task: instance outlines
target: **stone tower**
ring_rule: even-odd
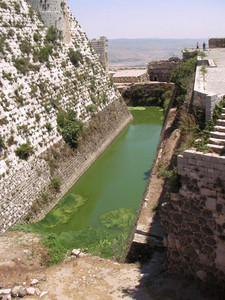
[[[109,69],[108,60],[107,45],[107,41],[108,41],[106,37],[103,36],[99,38],[101,39],[94,39],[90,41],[92,46],[97,54],[99,55],[99,58],[104,68],[108,73]]]
[[[69,14],[68,9],[67,0],[28,0],[28,1],[34,9],[40,13],[42,19],[46,25],[48,27],[53,26],[59,30],[61,30],[63,34],[63,38],[65,43],[70,43],[70,33],[69,18]]]

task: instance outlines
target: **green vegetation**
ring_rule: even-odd
[[[7,2],[1,1],[0,4],[0,8],[5,9],[5,10],[9,8],[8,7],[6,3]]]
[[[171,192],[178,192],[180,187],[181,187],[180,181],[180,177],[178,174],[176,166],[171,169],[167,166],[165,165],[159,164],[159,168],[158,169],[159,175],[162,179],[167,180],[168,184],[168,191]]]
[[[61,181],[61,177],[59,176],[55,176],[57,177],[53,177],[50,184],[50,188],[52,188],[55,192],[59,192],[60,191]]]
[[[0,134],[0,150],[2,147],[3,149],[5,145],[4,142],[3,138]]]
[[[47,62],[49,59],[49,57],[52,53],[52,47],[51,45],[47,45],[41,48],[40,49],[38,55],[38,60],[41,62]]]
[[[78,195],[71,194],[66,196],[63,202],[58,203],[54,209],[49,214],[51,217],[50,223],[45,223],[44,220],[36,224],[18,225],[9,230],[22,230],[26,232],[37,232],[40,234],[43,245],[49,249],[48,253],[50,256],[49,265],[56,264],[64,259],[67,252],[75,248],[79,248],[83,251],[87,251],[92,254],[105,258],[113,258],[119,261],[123,260],[125,251],[127,247],[127,242],[129,238],[135,216],[132,209],[126,209],[124,208],[106,213],[100,217],[102,224],[107,228],[118,228],[115,230],[107,231],[104,229],[97,229],[92,227],[88,227],[83,230],[78,231],[64,232],[60,233],[48,232],[48,230],[52,229],[56,226],[62,226],[67,223],[76,211],[86,203],[87,199],[83,198]]]
[[[170,101],[172,94],[171,88],[168,86],[155,88],[142,86],[136,86],[138,87],[133,87],[129,90],[126,91],[123,96],[128,105],[135,106],[159,106],[164,108],[164,111],[166,111],[170,102]]]
[[[61,39],[62,38],[62,34],[53,26],[50,26],[47,31],[46,34],[45,38],[45,42],[55,44],[57,40]]]
[[[29,141],[25,142],[27,143],[21,144],[16,148],[15,153],[20,159],[27,160],[30,155],[34,152],[33,147],[33,145],[32,147]]]
[[[33,38],[35,42],[37,42],[41,40],[41,35],[40,34],[35,32],[33,35]]]
[[[62,110],[58,113],[57,118],[57,129],[59,133],[61,133],[62,136],[65,142],[73,148],[76,148],[78,144],[78,139],[82,131],[82,122],[77,119],[77,115],[75,111],[71,110],[66,111]]]
[[[133,210],[134,209],[130,209],[122,208],[118,210],[111,211],[101,216],[100,215],[100,220],[103,225],[108,228],[112,228],[114,227],[120,229],[126,229],[131,227],[134,221],[134,217],[135,217]]]
[[[75,51],[71,48],[70,47],[68,54],[70,60],[72,64],[76,67],[80,66],[79,65],[79,61],[80,62],[82,63],[83,61],[81,53],[77,50],[78,51]]]
[[[187,60],[180,63],[180,65],[176,68],[174,70],[171,77],[171,81],[176,84],[175,85],[175,95],[174,106],[178,107],[182,105],[184,101],[185,97],[192,82],[196,67],[196,56],[192,58]]]
[[[24,74],[24,75],[29,72],[29,58],[19,58],[14,60],[14,65],[20,73]]]

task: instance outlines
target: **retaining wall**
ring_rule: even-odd
[[[61,191],[56,195],[54,200],[47,209],[48,212],[68,190],[85,172],[93,163],[106,149],[118,135],[129,123],[133,118],[123,101],[115,101],[90,120],[90,125],[96,126],[96,130],[92,130],[92,135],[83,139],[77,149],[67,157],[66,153],[57,163],[57,168],[54,175],[60,176],[62,181]],[[44,159],[43,153],[41,157],[37,157],[31,160],[28,160],[25,166],[15,174],[7,179],[7,185],[0,192],[4,196],[0,208],[0,214],[1,218],[0,225],[0,232],[3,232],[26,216],[38,195],[47,189],[51,181],[51,175],[49,162]],[[45,216],[46,210],[41,215],[37,216],[37,220]]]
[[[177,162],[178,172],[181,177],[182,186],[178,194],[171,194],[171,200],[163,204],[161,215],[163,227],[165,228],[167,234],[164,239],[164,244],[168,249],[168,267],[171,271],[200,279],[212,285],[216,285],[223,286],[225,278],[225,158],[214,154],[206,154],[189,150],[180,155]]]

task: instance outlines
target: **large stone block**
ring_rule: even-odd
[[[207,197],[205,204],[206,208],[211,210],[216,211],[216,199],[214,198]]]

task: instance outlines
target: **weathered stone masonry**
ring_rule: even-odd
[[[164,240],[164,244],[168,249],[168,267],[173,272],[177,272],[200,279],[213,285],[218,285],[223,286],[225,278],[225,157],[210,153],[206,154],[189,150],[178,156],[178,172],[181,177],[182,186],[178,194],[171,194],[171,200],[163,205],[161,216],[163,225],[168,235]]]
[[[28,1],[32,6],[35,10],[39,12],[43,20],[47,27],[53,26],[59,30],[61,30],[63,34],[64,40],[64,42],[69,43],[70,41],[70,34],[69,19],[69,15],[67,3],[67,0],[61,1],[63,0],[28,0]]]
[[[85,172],[93,163],[106,149],[118,135],[129,123],[132,119],[132,117],[123,101],[115,101],[98,114],[101,131],[95,131],[93,135],[90,139],[84,140],[72,156],[63,158],[59,163],[57,170],[57,174],[62,178],[62,185],[59,193],[57,194],[54,202],[50,204],[48,210],[50,210],[57,202]],[[31,158],[24,167],[8,179],[8,183],[4,190],[0,191],[4,194],[4,201],[2,201],[0,208],[0,213],[1,217],[0,222],[0,232],[4,232],[8,228],[26,216],[39,193],[43,192],[49,185],[51,181],[50,166],[45,160],[39,157],[33,159]]]

